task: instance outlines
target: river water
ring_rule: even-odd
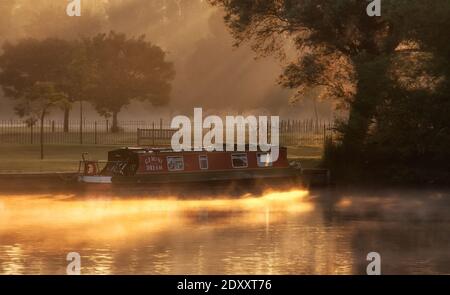
[[[268,191],[257,195],[245,194],[239,198],[221,195],[179,199],[175,196],[153,194],[145,197],[128,195],[124,197],[107,195],[100,191],[84,193],[44,193],[20,194],[0,193],[0,274],[65,274],[67,265],[66,257],[69,252],[78,252],[81,257],[81,274],[365,274],[368,262],[365,258],[369,252],[378,252],[381,257],[381,270],[383,274],[450,274],[450,192],[445,190],[338,190],[334,189],[313,191],[291,189],[283,191]]]

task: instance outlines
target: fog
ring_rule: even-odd
[[[168,116],[179,113],[191,114],[194,107],[203,107],[207,113],[232,114],[239,113],[268,114],[277,114],[291,118],[310,118],[314,116],[313,102],[311,98],[305,99],[294,105],[289,104],[290,90],[283,89],[276,83],[282,68],[282,62],[274,58],[259,58],[247,45],[237,48],[233,47],[233,40],[223,22],[221,11],[202,0],[82,0],[82,17],[68,17],[65,12],[68,1],[42,0],[9,0],[0,2],[0,42],[8,41],[13,42],[18,39],[28,37],[40,38],[55,37],[68,39],[90,36],[98,33],[113,30],[133,36],[145,34],[149,41],[162,47],[168,54],[168,59],[174,62],[177,74],[173,84],[171,100],[168,106],[158,109],[148,104],[134,103],[120,113],[119,118],[123,120],[130,118],[146,119],[150,116]],[[12,103],[3,97],[0,91],[0,116],[4,119],[13,118]],[[326,119],[332,117],[332,108],[328,103],[318,102],[318,112],[320,117]],[[54,111],[52,116],[56,118],[61,116],[60,111]],[[91,109],[86,116],[90,117],[97,116]]]

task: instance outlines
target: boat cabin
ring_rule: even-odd
[[[252,177],[252,175],[264,176],[267,172],[277,170],[285,170],[290,168],[287,158],[287,149],[281,146],[279,150],[279,156],[277,160],[273,162],[267,161],[269,154],[258,149],[252,152],[247,144],[244,151],[215,151],[209,152],[205,150],[197,151],[187,151],[177,152],[167,148],[122,148],[108,152],[108,160],[103,169],[99,169],[99,162],[95,161],[83,161],[84,169],[83,176],[98,177],[90,180],[97,182],[101,177],[121,179],[119,178],[155,180],[157,176],[162,177],[170,175],[194,175],[198,179],[205,179],[210,176],[215,179],[222,178]],[[85,181],[90,178],[84,178]],[[102,178],[102,181],[108,181]]]

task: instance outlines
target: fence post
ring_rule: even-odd
[[[326,135],[326,126],[327,125],[323,124],[323,143],[325,148],[326,140],[327,136]]]
[[[142,129],[138,128],[137,129],[137,146],[140,146],[140,130]]]
[[[160,129],[158,138],[161,140],[162,140],[163,136],[163,120],[164,119],[160,118]]]
[[[152,145],[154,148],[155,144],[155,124],[153,120],[152,125]]]
[[[31,138],[30,136],[31,142],[32,145],[34,143],[33,134],[33,128],[34,124],[31,122],[30,126],[31,134]]]
[[[83,122],[80,117],[79,133],[79,142],[81,146],[83,143]]]
[[[94,121],[94,144],[97,145],[97,121]]]
[[[329,136],[330,138],[330,142],[333,142],[334,138],[333,139],[334,133],[334,131],[333,126],[331,122],[329,122],[328,125],[328,129],[330,134]]]
[[[106,133],[110,132],[109,131],[109,120],[106,120]]]

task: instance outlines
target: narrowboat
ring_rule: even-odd
[[[287,151],[286,147],[280,147],[278,159],[273,162],[267,161],[267,153],[258,149],[250,149],[247,144],[243,152],[219,151],[187,151],[177,152],[169,148],[148,148],[140,147],[134,148],[130,147],[109,151],[107,162],[93,161],[85,159],[84,155],[79,167],[79,182],[93,184],[166,184],[189,183],[236,182],[240,181],[249,182],[289,181],[298,182],[300,174],[300,168],[290,166],[287,156]]]

